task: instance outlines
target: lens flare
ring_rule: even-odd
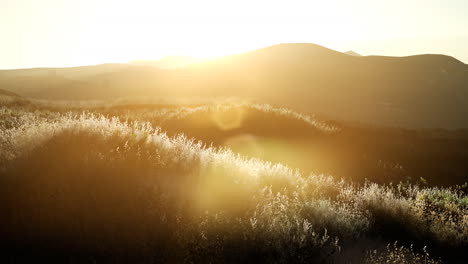
[[[245,110],[242,108],[235,108],[223,111],[219,111],[213,112],[212,116],[212,119],[218,128],[222,130],[232,130],[238,128],[240,128],[245,118]]]

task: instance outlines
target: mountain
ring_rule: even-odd
[[[421,55],[406,57],[391,57],[377,56],[359,57],[351,56],[312,44],[282,44],[223,59],[206,64],[198,65],[197,78],[192,78],[192,91],[211,90],[207,93],[220,92],[221,88],[225,95],[260,97],[274,103],[294,108],[301,111],[322,113],[332,118],[350,120],[380,125],[425,128],[459,128],[468,126],[468,66],[451,57],[442,55]]]
[[[349,55],[354,56],[358,56],[358,57],[363,55],[359,55],[361,54],[355,52],[351,50],[343,53]]]
[[[92,68],[87,68],[84,75],[71,74],[64,69],[57,69],[54,74],[33,75],[15,74],[18,70],[8,73],[6,78],[4,71],[0,71],[0,88],[17,93],[22,96],[52,99],[104,99],[139,96],[188,97],[232,97],[253,98],[306,112],[318,113],[333,119],[348,120],[379,125],[415,128],[468,128],[468,66],[452,57],[431,54],[402,57],[368,56],[363,57],[351,56],[313,44],[303,43],[281,44],[244,53],[225,57],[201,63],[192,64],[182,68],[164,69],[143,65],[125,64],[111,69],[107,66],[89,66],[95,68],[96,74],[92,74]]]

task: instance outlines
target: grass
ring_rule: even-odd
[[[216,115],[234,108],[216,107],[175,108],[158,111],[111,109],[82,113],[81,109],[61,110],[39,107],[9,105],[0,109],[0,176],[1,246],[10,252],[3,257],[13,263],[43,260],[53,261],[121,263],[126,262],[212,263],[216,262],[309,263],[427,263],[467,261],[465,251],[468,235],[468,198],[461,187],[423,187],[408,183],[393,184],[357,183],[353,181],[291,168],[281,164],[239,154],[225,147],[206,144],[176,133],[170,136],[163,132],[164,126],[199,111]],[[256,105],[245,105],[247,109],[268,113],[300,123],[315,133],[329,135],[338,131],[331,126],[288,110]],[[220,118],[231,124],[240,116],[236,109],[233,115]]]

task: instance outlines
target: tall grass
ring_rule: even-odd
[[[0,134],[0,177],[2,221],[0,227],[3,247],[13,250],[8,257],[21,262],[21,255],[62,259],[72,257],[77,260],[115,262],[227,262],[324,263],[336,261],[346,250],[345,245],[365,239],[377,239],[392,243],[397,240],[407,246],[414,243],[417,249],[427,246],[437,254],[450,253],[449,260],[466,258],[462,252],[467,245],[468,231],[468,208],[466,195],[457,189],[426,188],[410,185],[385,186],[370,183],[363,186],[337,180],[325,175],[306,174],[279,164],[241,156],[225,148],[215,148],[179,135],[170,137],[149,123],[133,121],[129,122],[94,114],[78,114],[41,111],[32,112],[2,108],[0,112],[2,119]],[[366,256],[361,254],[347,262],[362,263]],[[389,258],[389,255],[367,255],[368,260]],[[373,245],[366,245],[361,250],[371,250]]]

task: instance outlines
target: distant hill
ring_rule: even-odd
[[[8,96],[19,97],[18,95],[12,92],[0,89],[0,96]]]
[[[345,54],[353,56],[359,56],[357,57],[361,56],[363,56],[351,50],[343,53],[345,53]]]
[[[107,64],[93,65],[89,66],[85,66],[62,68],[32,68],[28,69],[6,70],[0,70],[0,80],[9,78],[18,77],[34,77],[55,76],[59,75],[70,79],[79,79],[88,77],[93,75],[105,73],[118,71],[124,69],[130,68],[132,66],[128,64],[109,63]]]
[[[300,111],[320,113],[334,119],[349,120],[380,125],[416,128],[468,128],[468,66],[452,57],[432,54],[402,57],[367,56],[361,57],[351,56],[313,44],[298,43],[296,44],[282,44],[192,65],[183,68],[163,69],[155,67],[128,64],[91,66],[96,68],[82,68],[56,69],[55,74],[45,73],[23,74],[32,70],[0,71],[0,88],[15,92],[22,96],[52,99],[104,99],[135,96],[163,96],[176,97],[185,96],[208,97],[240,97],[257,98],[274,104],[287,106]]]

